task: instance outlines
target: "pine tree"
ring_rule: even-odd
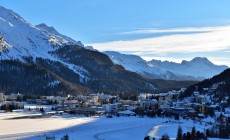
[[[169,140],[169,136],[166,134],[164,134],[161,139],[162,140]]]
[[[182,133],[182,129],[180,125],[178,128],[177,135],[177,136],[176,140],[182,140],[182,136],[183,138]]]
[[[209,137],[210,135],[210,130],[208,129],[206,129],[206,137]]]
[[[192,127],[191,136],[191,140],[194,140],[196,136],[196,130],[194,126]]]
[[[185,132],[183,135],[183,140],[187,140],[186,139],[187,136]]]
[[[145,136],[144,140],[150,140],[149,136]]]
[[[69,136],[67,134],[63,136],[62,140],[69,140]]]
[[[191,133],[189,132],[187,132],[186,136],[186,140],[190,140],[191,138]]]
[[[197,131],[196,133],[196,137],[194,138],[198,139],[202,139],[200,138],[202,137],[200,131]]]

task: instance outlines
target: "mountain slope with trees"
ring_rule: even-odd
[[[230,96],[230,69],[227,69],[221,73],[220,74],[213,77],[209,79],[207,79],[203,81],[188,87],[188,88],[185,92],[185,96],[191,96],[194,91],[199,91],[201,94],[204,90],[204,88],[208,88],[212,86],[213,84],[222,83],[224,83],[220,85],[222,86],[219,86],[216,92],[223,96],[223,97],[228,96]]]

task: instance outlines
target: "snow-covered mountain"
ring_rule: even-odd
[[[154,60],[150,61],[146,61],[140,57],[135,55],[131,55],[123,54],[116,52],[108,51],[103,53],[107,54],[110,57],[115,64],[119,64],[126,68],[128,70],[136,72],[146,77],[151,78],[157,78],[171,80],[201,80],[207,78],[209,78],[219,73],[228,68],[227,66],[219,66],[215,65],[206,58],[201,58],[197,57],[190,61],[182,61],[182,63],[177,63],[166,61]]]
[[[172,72],[176,74],[185,75],[189,75],[195,77],[199,77],[210,78],[220,73],[226,69],[228,68],[228,66],[220,65],[220,66],[214,64],[206,58],[204,57],[197,57],[189,61],[184,60],[180,63],[171,62],[167,61],[151,60],[152,61],[148,62],[157,67],[161,67],[159,68],[165,69]]]
[[[125,69],[138,73],[145,77],[157,79],[175,80],[179,80],[178,79],[182,80],[182,77],[179,75],[174,74],[171,72],[160,68],[155,66],[136,55],[129,55],[123,54],[116,52],[110,51],[106,51],[105,54],[109,56],[112,61],[116,64],[122,65]]]
[[[72,94],[81,93],[81,94],[101,91],[113,93],[120,93],[124,91],[131,94],[133,91],[148,92],[164,89],[177,88],[184,87],[192,83],[186,82],[157,80],[147,79],[135,73],[125,70],[122,66],[114,64],[107,55],[104,54],[95,50],[89,46],[85,47],[80,41],[76,41],[71,38],[61,34],[52,27],[50,27],[44,24],[40,24],[36,26],[32,25],[22,18],[22,17],[10,10],[0,6],[0,85],[0,91],[3,91],[7,93],[18,92],[18,91],[30,94],[32,93],[44,95],[45,94],[56,94],[60,91],[65,91]]]
[[[49,35],[50,39],[54,39],[50,41],[54,41],[52,42],[55,43],[55,40],[61,40],[66,41],[63,43],[72,44],[77,44],[79,46],[84,47],[84,45],[80,42],[82,41],[76,41],[73,39],[64,35],[59,33],[55,28],[51,26],[48,26],[44,23],[42,23],[35,26],[35,27],[43,31],[44,31],[44,33]]]
[[[10,59],[10,58],[22,60],[22,56],[44,56],[48,57],[49,56],[48,51],[50,51],[54,50],[54,48],[51,43],[53,38],[47,34],[46,34],[41,30],[40,30],[34,26],[33,26],[27,22],[21,17],[17,14],[10,10],[0,7],[0,30],[5,42],[9,43],[8,44],[5,49],[8,49],[1,55],[2,59]],[[59,40],[57,39],[55,43],[59,44],[59,45],[63,44],[67,42],[66,40]]]
[[[88,79],[88,73],[85,69],[80,66],[77,66],[66,62],[51,54],[50,52],[57,50],[60,46],[71,45],[75,44],[80,47],[84,47],[82,43],[78,41],[78,42],[57,32],[53,27],[49,27],[44,24],[40,24],[36,26],[32,25],[26,21],[20,16],[14,12],[10,10],[0,6],[0,32],[3,39],[4,40],[2,46],[6,46],[1,51],[1,60],[16,59],[25,62],[24,58],[28,57],[32,57],[33,59],[38,58],[48,59],[53,61],[57,61],[61,63],[70,69],[72,69],[75,73],[79,74],[81,78],[81,82],[86,82]]]
[[[4,40],[5,48],[5,49],[9,50],[2,54],[2,59],[7,59],[11,58],[22,60],[22,56],[44,57],[52,59],[56,59],[47,52],[57,50],[57,46],[71,45],[75,44],[81,47],[85,47],[84,46],[80,41],[76,41],[71,38],[61,34],[58,32],[52,27],[50,27],[44,24],[45,23],[34,26],[32,25],[26,21],[20,16],[14,12],[10,10],[3,7],[0,7],[0,33]]]

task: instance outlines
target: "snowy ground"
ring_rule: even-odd
[[[50,131],[59,130],[57,129],[62,129],[74,126],[81,124],[87,123],[91,121],[94,121],[94,118],[79,118],[53,117],[49,118],[29,119],[8,119],[8,116],[6,117],[2,116],[2,114],[0,114],[1,117],[0,122],[1,126],[0,133],[0,139],[10,139],[8,140],[17,139],[23,137],[32,136],[49,132]],[[16,113],[13,113],[14,115],[15,117]],[[12,116],[13,115],[8,115],[10,116]]]
[[[28,119],[7,119],[11,116],[20,115],[20,113],[14,113],[10,114],[0,113],[0,122],[1,126],[0,133],[0,140],[9,139],[9,140],[16,139],[39,140],[44,138],[44,135],[52,136],[54,135],[58,140],[66,134],[70,136],[71,140],[94,140],[108,139],[112,140],[123,139],[129,139],[131,138],[135,140],[143,139],[154,124],[157,124],[166,120],[161,119],[153,119],[145,117],[146,118],[130,117],[115,117],[111,118],[101,117],[76,117],[68,115],[60,116],[55,116],[50,118]]]
[[[156,120],[148,118],[128,117],[115,117],[111,118],[101,117],[92,117],[88,118],[83,118],[79,119],[79,121],[82,119],[91,120],[93,121],[87,123],[76,125],[76,126],[60,130],[61,131],[55,131],[48,134],[46,134],[50,136],[55,135],[55,136],[58,140],[66,134],[68,134],[71,140],[73,139],[76,140],[102,140],[106,139],[113,140],[131,139],[138,140],[143,139],[154,124],[158,123],[162,120],[161,119],[156,121]],[[39,136],[37,137],[28,138],[25,140],[39,140],[44,136]]]
[[[0,113],[0,123],[1,127],[0,132],[0,139],[3,140],[24,139],[25,140],[40,140],[45,138],[45,136],[55,136],[56,140],[60,140],[64,135],[68,134],[71,140],[127,140],[125,139],[139,140],[143,139],[147,135],[158,138],[165,134],[169,134],[173,139],[176,135],[179,124],[181,126],[184,132],[190,131],[192,126],[196,126],[197,130],[203,131],[206,126],[194,122],[190,120],[183,120],[180,122],[175,122],[174,119],[164,118],[150,118],[146,117],[142,118],[136,117],[116,117],[110,118],[94,116],[96,117],[87,117],[73,116],[66,114],[55,116],[48,118],[26,119],[8,119],[12,116],[22,115],[23,113],[17,112],[12,113]]]
[[[178,127],[180,126],[182,129],[182,133],[191,132],[192,127],[195,126],[196,130],[201,132],[205,133],[206,129],[209,126],[204,126],[200,124],[194,123],[194,122],[190,120],[186,121],[182,120],[184,121],[171,121],[163,124],[157,125],[152,128],[153,129],[149,131],[148,136],[160,139],[163,136],[161,135],[167,134],[170,138],[171,139],[176,139]]]

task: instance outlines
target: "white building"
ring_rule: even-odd
[[[5,101],[1,103],[0,106],[7,106],[5,107],[13,106],[12,110],[13,109],[24,109],[24,103],[22,102],[9,101]]]
[[[3,102],[4,100],[4,94],[2,93],[0,93],[0,102]]]
[[[146,99],[150,99],[151,97],[155,96],[155,94],[145,93],[140,93],[138,97],[138,101]]]
[[[5,95],[5,99],[8,100],[12,100],[23,99],[23,96],[25,95],[19,93],[15,94]]]
[[[143,99],[145,100],[141,100],[140,103],[140,107],[144,108],[145,109],[149,109],[150,107],[154,107],[157,103],[158,101],[155,99],[149,100],[151,99]]]
[[[115,104],[104,104],[103,107],[106,111],[107,112],[116,112],[119,107],[119,105],[122,105],[118,103]]]
[[[94,100],[95,98],[98,102],[99,99],[102,100],[108,101],[112,98],[114,98],[112,97],[116,98],[116,96],[113,96],[102,93],[96,93],[98,94],[93,93],[93,94],[88,95],[91,97],[89,98]]]
[[[56,102],[60,104],[66,99],[65,97],[57,96],[46,96],[46,99],[52,101],[52,102]]]
[[[141,93],[138,97],[139,102],[141,100],[147,99],[147,95],[143,93]]]

